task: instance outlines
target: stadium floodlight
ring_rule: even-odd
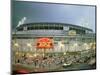
[[[18,26],[23,25],[27,18],[25,17],[24,16],[21,20],[20,22],[19,20],[17,27],[20,27]]]
[[[88,17],[84,17],[86,18],[82,18],[81,21],[80,25],[84,27],[90,28],[91,26],[90,22]]]

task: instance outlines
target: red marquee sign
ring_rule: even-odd
[[[45,48],[43,49],[53,48],[53,40],[49,38],[39,38],[37,41],[37,48]]]

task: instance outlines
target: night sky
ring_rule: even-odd
[[[23,1],[13,1],[12,6],[12,29],[13,31],[18,24],[20,20],[24,17],[26,17],[26,19],[24,23],[28,23],[41,22],[50,22],[65,23],[73,24],[77,25],[82,26],[93,29],[95,33],[95,6],[89,6],[75,5],[63,4],[59,4],[43,3],[29,2],[25,1],[27,2]]]

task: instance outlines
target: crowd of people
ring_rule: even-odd
[[[52,71],[57,69],[62,68],[73,65],[74,64],[81,64],[86,63],[84,64],[92,65],[96,63],[96,58],[95,60],[96,57],[95,50],[89,50],[87,51],[75,52],[71,53],[73,52],[66,52],[66,54],[60,53],[50,53],[42,55],[43,54],[36,54],[38,55],[32,54],[34,55],[30,54],[32,55],[27,55],[27,53],[23,53],[25,54],[18,56],[20,57],[16,56],[18,58],[13,58],[14,60],[13,59],[13,64],[19,64],[17,63],[30,66],[34,68],[35,70],[35,68],[39,68],[46,69],[48,71]]]

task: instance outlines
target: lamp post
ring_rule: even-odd
[[[30,51],[32,51],[32,47],[31,43],[27,43],[27,47],[29,47]]]
[[[78,45],[76,42],[74,45],[75,50],[75,52]]]
[[[58,43],[59,47],[61,50],[62,51],[64,47],[64,43],[63,45],[61,41],[59,42]]]
[[[19,53],[19,44],[18,43],[14,43],[15,48],[14,46],[15,50],[15,59],[16,61],[18,57],[19,59],[20,54]]]
[[[14,45],[16,48],[17,50],[17,47],[19,52],[19,45],[20,44],[16,43]]]
[[[86,43],[84,43],[84,46],[87,51],[89,48],[88,44]]]

